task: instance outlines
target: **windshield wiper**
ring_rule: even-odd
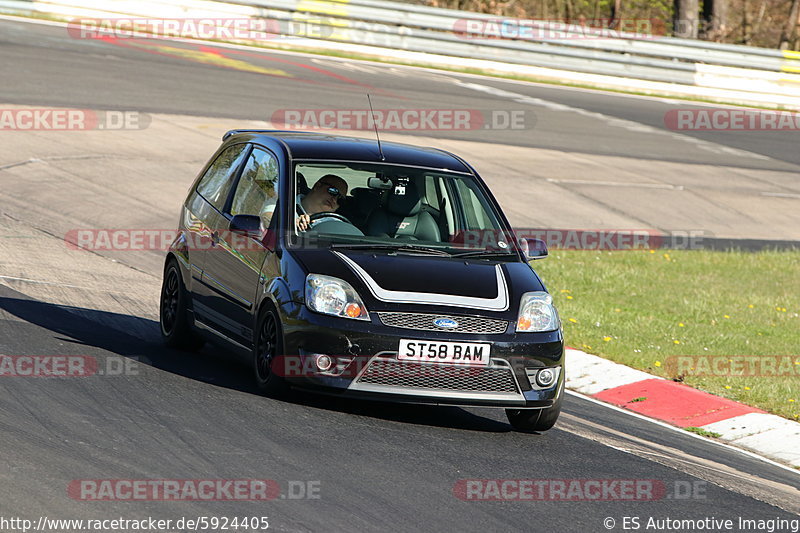
[[[513,251],[487,250],[475,250],[471,251],[463,252],[454,254],[451,256],[457,258],[472,257],[498,257],[512,256],[516,257],[517,253]]]
[[[353,243],[349,244],[341,243],[335,243],[330,246],[331,249],[373,250],[402,251],[408,251],[426,254],[451,257],[451,254],[443,250],[437,248],[407,243],[399,243],[395,244],[387,243]]]

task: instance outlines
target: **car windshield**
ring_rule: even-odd
[[[399,251],[445,255],[462,255],[472,257],[515,254],[515,246],[508,230],[503,224],[492,201],[486,195],[480,182],[473,175],[422,168],[370,163],[332,162],[296,162],[294,170],[296,200],[295,211],[295,241],[302,245]],[[307,226],[303,218],[311,221]]]

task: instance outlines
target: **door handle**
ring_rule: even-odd
[[[213,246],[219,243],[219,233],[215,231],[211,235],[212,246]]]

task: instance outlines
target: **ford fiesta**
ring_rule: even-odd
[[[260,390],[278,395],[288,387],[380,400],[504,408],[514,429],[538,432],[552,427],[559,415],[564,392],[564,345],[559,317],[551,298],[528,260],[547,256],[543,243],[515,238],[503,213],[477,172],[461,158],[440,150],[338,136],[297,132],[237,130],[226,133],[222,144],[192,186],[181,210],[178,236],[166,254],[159,323],[167,346],[194,350],[208,340],[224,344],[250,364]]]

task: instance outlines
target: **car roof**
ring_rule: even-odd
[[[453,154],[437,149],[384,141],[380,143],[384,158],[382,159],[376,140],[323,133],[273,130],[231,130],[222,137],[227,141],[233,137],[251,142],[274,140],[282,143],[288,149],[291,159],[310,159],[370,162],[416,166],[444,170],[448,170],[473,174],[472,169],[462,160]]]

